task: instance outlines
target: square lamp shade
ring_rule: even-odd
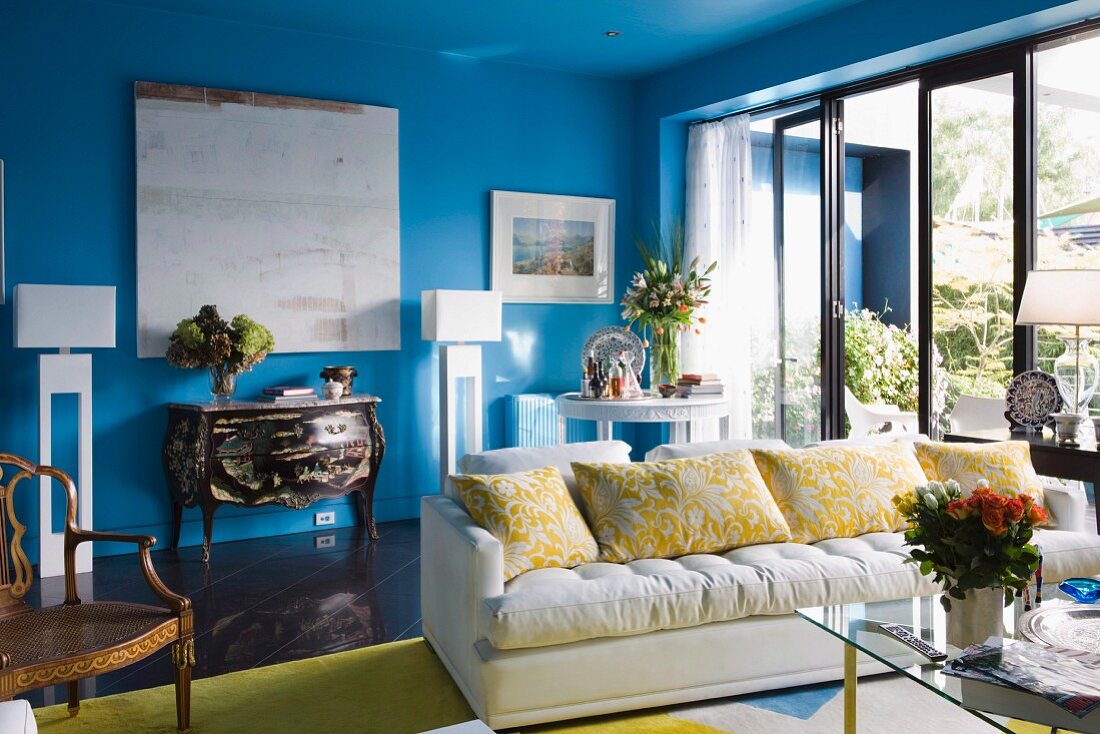
[[[16,348],[115,348],[115,286],[83,286],[19,284],[14,287],[14,339]]]
[[[422,290],[422,339],[426,341],[447,342],[501,342],[502,316],[502,299],[500,291],[448,290]]]
[[[1033,270],[1028,273],[1018,315],[1016,325],[1049,325],[1100,326],[1100,270]]]

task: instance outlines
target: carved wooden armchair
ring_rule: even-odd
[[[171,644],[176,676],[177,725],[180,732],[189,731],[191,669],[194,665],[193,621],[190,599],[167,590],[153,569],[150,550],[156,541],[153,537],[88,531],[76,527],[77,495],[73,480],[61,470],[46,466],[37,466],[15,455],[0,453],[0,650],[0,700],[6,700],[25,691],[67,682],[70,716],[79,712],[79,680],[132,664]],[[63,605],[34,609],[23,600],[33,581],[31,566],[20,544],[26,528],[16,517],[12,493],[20,481],[44,476],[59,483],[65,490],[67,502],[64,538],[66,599]],[[90,541],[136,543],[142,573],[153,592],[168,608],[122,602],[81,602],[76,591],[75,557],[78,544]],[[4,484],[5,473],[11,477]]]

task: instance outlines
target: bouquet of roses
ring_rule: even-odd
[[[951,598],[964,600],[969,589],[1004,588],[1006,607],[1011,603],[1014,590],[1023,590],[1037,567],[1040,552],[1031,542],[1033,527],[1046,522],[1046,512],[1028,494],[1008,495],[994,492],[985,481],[980,482],[971,495],[964,497],[957,482],[950,480],[945,483],[933,482],[892,498],[894,505],[910,525],[904,534],[906,545],[913,547],[906,562],[919,564],[922,575],[933,575],[934,581],[942,585],[944,592],[941,602],[947,611],[951,608]]]

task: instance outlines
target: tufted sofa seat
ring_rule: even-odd
[[[763,544],[735,549],[722,555],[692,555],[674,559],[639,560],[625,564],[593,563],[572,569],[546,568],[527,572],[505,584],[504,593],[484,600],[480,616],[484,636],[497,650],[557,645],[595,638],[634,635],[762,615],[789,614],[799,607],[878,601],[934,594],[938,588],[913,565],[900,562],[907,554],[901,533],[873,533],[854,538],[831,539],[811,545],[792,543]],[[1100,567],[1100,537],[1054,530],[1039,530],[1035,540],[1042,545],[1047,578],[1073,577]]]

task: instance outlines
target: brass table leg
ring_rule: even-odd
[[[844,734],[856,734],[856,687],[857,683],[856,666],[856,649],[853,645],[844,644]]]

